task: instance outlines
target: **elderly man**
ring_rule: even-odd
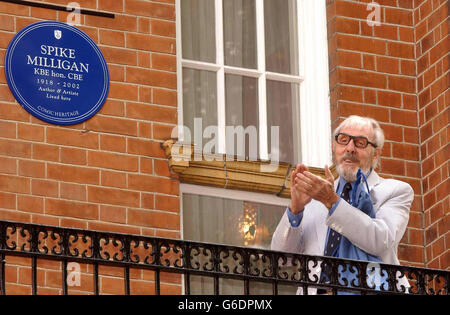
[[[330,256],[353,259],[363,259],[351,253],[364,253],[374,261],[392,264],[400,264],[397,255],[397,247],[406,229],[409,217],[409,212],[414,193],[410,185],[397,180],[381,178],[375,171],[384,142],[384,134],[378,123],[369,117],[350,116],[337,127],[333,135],[333,161],[340,177],[335,181],[329,169],[325,166],[326,179],[313,175],[304,164],[298,165],[291,175],[291,201],[273,236],[271,248],[275,250],[319,256]],[[370,202],[366,203],[366,211],[361,211],[357,203],[356,189]],[[316,270],[323,280],[324,271]],[[309,294],[317,293],[314,288],[309,288]],[[354,251],[349,251],[349,246]]]

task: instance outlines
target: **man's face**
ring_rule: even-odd
[[[352,182],[356,180],[356,175],[359,168],[366,174],[370,169],[378,157],[379,153],[370,143],[366,148],[360,148],[356,147],[354,141],[350,140],[347,145],[340,144],[333,140],[333,161],[337,168],[338,173],[347,181]],[[340,132],[353,136],[361,136],[366,137],[369,141],[374,142],[372,129],[368,126],[363,126],[359,127],[343,127]]]

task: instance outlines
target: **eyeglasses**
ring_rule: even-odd
[[[335,137],[335,139],[337,143],[342,145],[346,145],[352,140],[353,140],[355,147],[363,149],[367,147],[369,143],[370,144],[375,148],[377,148],[377,145],[369,141],[366,137],[360,136],[353,136],[343,133],[338,133]]]

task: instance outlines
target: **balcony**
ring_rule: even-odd
[[[317,256],[300,255],[259,249],[203,243],[180,240],[77,229],[4,221],[0,221],[0,290],[3,295],[8,294],[10,282],[6,281],[6,272],[9,267],[8,257],[15,256],[25,257],[30,262],[31,276],[30,285],[32,294],[40,294],[39,275],[41,271],[38,267],[39,260],[53,260],[59,262],[62,294],[69,294],[70,279],[73,275],[68,266],[76,263],[92,266],[87,276],[92,277],[93,294],[101,293],[99,282],[99,266],[113,266],[123,269],[123,278],[120,277],[125,295],[130,293],[130,275],[134,269],[154,271],[154,279],[149,283],[148,294],[161,294],[161,273],[175,273],[181,275],[184,295],[191,295],[191,277],[200,276],[213,280],[213,290],[205,294],[221,295],[220,282],[224,279],[235,279],[234,283],[241,283],[243,294],[249,295],[254,283],[265,283],[270,285],[272,295],[278,295],[280,286],[298,287],[303,294],[308,294],[309,289],[318,289],[326,294],[376,294],[449,295],[449,271],[412,267],[382,264]],[[330,281],[326,283],[322,282],[317,274],[318,267],[329,271]]]

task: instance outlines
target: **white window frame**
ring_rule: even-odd
[[[331,138],[328,59],[328,52],[326,18],[326,1],[308,0],[297,0],[299,65],[298,76],[276,73],[265,71],[265,65],[264,10],[264,0],[256,0],[257,48],[258,55],[257,69],[236,68],[224,65],[223,32],[223,19],[222,0],[215,0],[215,13],[216,63],[201,62],[182,58],[181,5],[181,0],[176,0],[176,13],[178,18],[176,22],[178,102],[178,126],[183,126],[183,67],[199,70],[203,70],[215,72],[217,76],[218,149],[220,154],[225,154],[225,149],[225,74],[232,74],[258,78],[259,112],[259,153],[262,160],[269,160],[268,147],[266,89],[266,80],[272,80],[293,83],[297,83],[299,87],[300,103],[298,125],[294,126],[294,141],[296,141],[294,156],[298,156],[301,161],[307,165],[317,167],[322,167],[326,164],[331,165]],[[183,128],[178,128],[180,141],[183,141]],[[298,134],[302,140],[298,143]]]
[[[329,86],[328,51],[327,33],[326,2],[315,0],[297,0],[299,68],[298,76],[269,72],[265,71],[265,49],[264,26],[264,0],[256,0],[257,47],[258,51],[257,69],[238,68],[224,65],[223,35],[223,19],[222,0],[215,0],[216,63],[211,63],[182,59],[181,0],[176,0],[176,21],[178,112],[178,126],[183,126],[183,67],[216,72],[217,78],[218,139],[219,153],[225,154],[225,74],[232,74],[253,77],[258,79],[259,94],[259,152],[261,159],[268,159],[267,125],[266,86],[266,79],[299,84],[300,105],[298,110],[300,125],[294,126],[294,141],[301,140],[294,155],[298,154],[304,164],[314,167],[322,167],[326,164],[331,166],[331,128]],[[287,205],[288,199],[280,198],[274,195],[261,194],[185,184],[180,184],[180,195],[182,201],[182,193],[192,193],[200,195],[221,196],[225,198],[262,202],[277,205]],[[183,142],[183,128],[178,128],[178,139]],[[181,235],[184,229],[181,225]]]

